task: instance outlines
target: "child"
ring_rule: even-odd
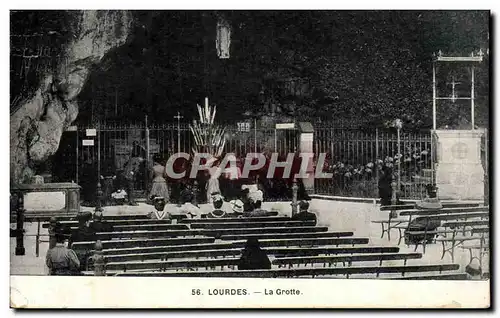
[[[207,216],[207,218],[222,218],[227,216],[227,213],[221,209],[223,205],[223,199],[222,195],[218,192],[214,193],[212,193],[211,198],[211,200],[213,203],[214,210],[210,212]]]
[[[152,200],[155,208],[155,211],[151,212],[149,215],[150,218],[159,219],[157,220],[169,219],[170,217],[169,213],[165,211],[164,210],[166,203],[165,198],[163,197],[157,196],[153,196]]]

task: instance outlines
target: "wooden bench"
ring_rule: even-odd
[[[218,229],[239,228],[243,228],[274,227],[284,227],[291,226],[289,227],[306,226],[315,226],[315,221],[261,221],[259,222],[235,222],[213,223],[192,223],[191,226],[192,229]]]
[[[261,247],[284,246],[291,247],[289,246],[306,247],[325,245],[347,245],[364,244],[368,244],[369,238],[311,238],[309,239],[277,239],[259,240],[260,245]],[[233,247],[244,247],[246,243],[246,239],[245,241],[234,241],[231,243]]]
[[[162,225],[171,224],[171,221],[172,220],[161,220],[145,218],[144,219],[116,220],[109,220],[106,222],[114,226],[129,225]],[[77,225],[78,227],[78,221],[60,221],[59,223],[63,225],[72,226],[76,227]],[[187,227],[187,225],[183,224],[172,224],[173,225],[177,225]],[[49,227],[49,223],[45,224],[44,223],[44,227]]]
[[[335,264],[340,262],[344,264],[347,263],[350,267],[353,262],[379,261],[381,266],[384,260],[404,260],[404,265],[406,265],[408,259],[422,259],[422,253],[383,253],[379,254],[363,254],[353,255],[331,256],[317,256],[295,257],[284,257],[273,260],[272,264],[277,265],[280,267],[288,265],[290,269],[297,264],[322,264],[325,266]]]
[[[342,237],[353,236],[353,232],[320,232],[304,233],[300,232],[298,233],[271,233],[253,234],[231,235],[225,235],[221,236],[220,240],[238,240],[254,238],[261,239],[270,239],[293,238],[314,238],[337,237]]]
[[[450,274],[429,275],[427,275],[409,276],[397,278],[388,278],[390,279],[397,280],[395,279],[404,280],[466,280],[467,278],[467,274],[465,273],[452,273]]]
[[[149,231],[132,231],[110,232],[100,232],[95,234],[96,240],[112,239],[133,238],[150,238],[173,237],[182,237],[197,236],[199,235],[198,231],[194,230],[173,230]]]
[[[400,249],[397,247],[376,247],[370,246],[348,247],[325,247],[308,247],[307,249],[294,247],[284,248],[264,248],[268,253],[273,255],[278,258],[282,257],[301,256],[331,255],[343,254],[376,253],[398,253]]]
[[[165,261],[161,260],[157,261],[131,262],[108,262],[106,265],[106,271],[118,271],[141,270],[149,270],[164,271],[168,269],[177,269],[192,270],[196,268],[204,267],[206,269],[220,267],[222,269],[227,266],[233,269],[239,263],[239,258],[224,258],[222,259],[214,259],[192,260],[169,260]]]
[[[307,226],[303,227],[297,226],[299,227],[271,227],[259,228],[261,227],[253,228],[240,228],[218,229],[198,229],[200,235],[203,235],[215,237],[220,237],[226,235],[240,235],[249,234],[272,233],[315,233],[324,232],[328,231],[328,227],[319,227]]]
[[[443,208],[456,208],[463,207],[461,208],[473,207],[477,207],[481,205],[480,203],[470,203],[450,202],[443,202],[441,203]],[[380,209],[382,211],[395,211],[411,209],[415,208],[415,204],[400,204],[402,205],[397,205],[381,206]]]
[[[409,224],[414,216],[429,216],[445,214],[456,214],[457,218],[456,219],[460,219],[460,216],[471,213],[471,218],[481,214],[472,215],[474,213],[478,213],[487,212],[490,207],[474,206],[469,207],[456,207],[437,209],[427,210],[415,209],[407,210],[403,210],[399,212],[399,216],[395,217],[390,212],[388,219],[380,220],[373,220],[372,223],[376,223],[381,224],[382,229],[382,233],[381,238],[383,238],[386,232],[388,236],[388,240],[391,240],[390,229],[398,229],[399,235],[399,245],[402,237],[401,230],[404,226]],[[456,218],[451,216],[447,218],[443,216],[442,220],[452,220]],[[400,218],[404,216],[409,218]],[[387,227],[384,225],[387,224]]]
[[[480,240],[478,244],[462,244],[461,248],[469,251],[469,265],[475,259],[479,260],[479,265],[483,270],[483,256],[487,254],[489,254],[489,244],[484,240]],[[474,256],[472,251],[478,251],[478,256]]]
[[[289,277],[301,277],[305,276],[312,277],[338,275],[345,275],[345,278],[349,278],[349,276],[359,274],[375,274],[378,278],[380,274],[395,273],[400,273],[403,277],[406,273],[423,272],[439,272],[456,270],[460,269],[458,264],[444,264],[440,265],[401,266],[350,267],[324,268],[277,269],[265,270],[244,270],[222,271],[202,271],[170,272],[132,272],[112,273],[116,276],[167,277],[225,277],[266,278]]]
[[[221,257],[223,258],[228,257],[241,256],[242,248],[236,248],[234,249],[218,249],[196,250],[192,250],[158,253],[160,252],[146,253],[123,254],[115,255],[104,255],[105,259],[109,262],[143,261],[148,260],[155,259],[190,258],[201,258],[199,257],[214,258]]]
[[[197,244],[174,245],[150,246],[133,247],[123,248],[119,248],[103,249],[103,255],[112,255],[135,254],[155,253],[178,252],[183,252],[200,250],[217,249],[228,249],[235,248],[229,243],[195,243]]]
[[[443,227],[456,228],[471,226],[473,227],[476,226],[488,226],[490,222],[488,221],[490,220],[470,220],[468,221],[454,221],[446,222],[442,224]]]
[[[207,243],[211,243],[215,241],[215,239],[210,237],[196,237],[194,238],[169,238],[147,239],[114,240],[102,241],[103,248],[106,249],[115,248],[138,247],[158,246],[179,245],[196,244]],[[72,244],[72,249],[85,249],[90,250],[94,248],[95,241],[91,241],[87,242],[76,242]]]
[[[461,246],[466,242],[471,241],[479,241],[479,245],[488,245],[484,235],[480,236],[474,236],[474,231],[473,229],[471,236],[466,236],[453,234],[451,238],[436,238],[436,242],[442,242],[442,250],[443,248],[441,259],[443,259],[447,252],[451,255],[452,262],[454,260],[454,256],[455,248]],[[446,243],[451,243],[451,247],[446,247]],[[485,233],[483,232],[477,232],[480,233]]]
[[[479,212],[459,213],[455,211],[448,213],[447,214],[447,210],[439,210],[439,212],[430,213],[430,211],[424,210],[420,210],[416,211],[404,211],[399,214],[402,216],[407,216],[409,217],[408,221],[394,226],[391,228],[397,229],[399,235],[398,242],[398,246],[403,238],[402,230],[406,230],[408,234],[418,233],[408,231],[411,220],[412,222],[412,217],[424,217],[427,222],[436,221],[463,220],[471,219],[476,218],[489,218],[489,212]],[[435,231],[423,231],[424,236],[427,236],[427,234],[431,234],[432,236],[437,233],[429,233],[431,232],[435,232],[443,234],[452,233],[457,231],[441,230]],[[426,243],[425,238],[423,241],[424,254],[425,253]]]
[[[188,247],[186,250],[161,252],[139,253],[125,253],[131,251],[126,251],[122,254],[104,255],[105,259],[116,262],[123,261],[141,261],[150,259],[173,258],[191,258],[206,257],[211,258],[237,256],[241,255],[242,248],[229,248],[231,244],[225,244],[223,249],[210,249],[210,245],[206,249],[194,250]],[[317,248],[307,249],[308,253],[305,255],[317,255],[322,254],[329,255],[373,253],[395,253],[399,252],[399,247],[344,247],[342,248]],[[273,255],[276,257],[285,257],[299,254],[304,251],[304,249],[296,248],[265,248],[264,249],[268,255]]]

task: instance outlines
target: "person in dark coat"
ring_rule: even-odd
[[[58,231],[55,235],[56,241],[56,245],[47,252],[46,257],[46,264],[49,269],[49,275],[54,276],[66,276],[79,275],[80,271],[80,262],[75,252],[68,247],[68,241],[66,235],[62,231]]]
[[[248,270],[267,269],[271,269],[271,263],[265,251],[261,249],[258,239],[254,238],[247,239],[247,241],[238,265],[238,270]]]
[[[260,217],[269,216],[271,213],[268,211],[261,208],[262,204],[262,201],[258,200],[253,203],[254,210],[250,212],[245,212],[243,215],[243,217]]]
[[[314,221],[315,226],[317,223],[317,218],[315,214],[311,212],[308,211],[309,207],[309,203],[305,201],[301,201],[300,203],[299,201],[299,213],[295,214],[291,219],[295,221],[310,221],[310,220]]]
[[[392,170],[391,168],[384,165],[381,170],[381,174],[379,178],[378,185],[380,201],[382,206],[384,206],[391,205],[392,201],[392,191],[393,193],[392,185],[393,177]]]

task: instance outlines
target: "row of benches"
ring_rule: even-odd
[[[95,239],[102,239],[102,253],[106,266],[107,275],[196,276],[205,272],[207,276],[230,277],[296,277],[311,276],[332,277],[358,275],[400,274],[404,278],[409,273],[436,272],[430,277],[457,277],[458,265],[407,265],[408,260],[422,258],[421,253],[400,253],[398,247],[368,246],[369,240],[365,238],[355,238],[353,231],[330,232],[327,227],[317,226],[309,221],[292,221],[288,218],[280,217],[213,219],[192,219],[182,220],[177,224],[163,221],[142,219],[138,217],[123,217],[119,219],[105,218],[113,227],[113,231],[98,233]],[[273,269],[254,271],[234,271],[247,238],[258,237],[262,247],[271,258]],[[73,243],[73,249],[92,249],[94,241]],[[403,266],[386,265],[384,261],[403,261]],[[365,262],[378,262],[377,267],[367,266]],[[73,225],[70,220],[66,220],[67,224]]]
[[[381,211],[390,211],[388,219],[372,221],[375,223],[380,223],[382,227],[382,238],[386,232],[390,241],[390,229],[397,229],[399,234],[398,246],[404,236],[419,235],[423,237],[422,241],[423,251],[425,253],[428,239],[442,244],[442,260],[448,252],[454,262],[455,248],[460,247],[469,250],[470,258],[470,263],[474,259],[478,259],[481,267],[482,263],[482,255],[489,253],[489,207],[471,203],[467,204],[462,204],[456,203],[445,205],[442,209],[428,210],[408,209],[408,205],[400,206],[395,206],[381,207]],[[440,227],[435,230],[413,231],[409,230],[410,222],[416,217],[426,220],[429,223],[433,221],[441,221]],[[478,250],[479,256],[473,256],[473,250]],[[464,245],[465,242],[478,242],[471,245]],[[415,252],[419,245],[418,242],[415,246]],[[451,243],[451,247],[446,245]]]

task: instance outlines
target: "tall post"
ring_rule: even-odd
[[[75,177],[76,183],[77,185],[79,182],[79,136],[78,129],[77,127],[76,134],[76,156],[75,160],[76,164],[76,173]]]
[[[297,213],[298,199],[298,188],[297,181],[294,177],[292,188],[292,196],[293,194],[291,206],[292,208],[292,216],[293,216]]]
[[[257,153],[257,130],[256,128],[257,124],[257,120],[258,119],[254,118],[254,153]]]
[[[474,82],[475,78],[475,68],[473,65],[471,68],[471,111],[471,122],[472,128],[470,129],[474,130],[475,128],[475,107],[474,103],[475,97],[474,86],[475,86]]]
[[[433,130],[436,130],[437,126],[436,121],[436,115],[437,117],[436,111],[437,113],[436,106],[436,69],[435,62],[433,62],[433,102]]]
[[[18,193],[18,204],[16,214],[16,242],[15,255],[25,255],[24,238],[24,231],[23,227],[24,221],[24,215],[25,211],[24,206],[24,194],[21,190]]]
[[[103,246],[101,241],[97,240],[95,244],[94,261],[94,276],[105,276],[106,274],[104,258],[103,253]]]
[[[149,116],[145,115],[145,130],[146,150],[146,166],[149,170],[150,158],[150,140],[148,124],[148,117]],[[149,173],[145,173],[144,179],[145,183],[145,189],[149,188],[148,187],[149,177]]]
[[[402,157],[400,143],[400,132],[401,128],[398,127],[397,130],[397,140],[398,144],[397,146],[399,159],[398,157],[398,171],[397,188],[399,192],[401,188],[401,163]]]
[[[97,192],[96,203],[95,212],[103,212],[101,198],[102,200],[103,192],[101,186],[101,159],[100,152],[101,154],[100,145],[100,139],[101,141],[100,134],[100,122],[99,120],[97,127],[97,142],[98,146],[97,153],[98,159],[97,178],[98,182],[97,185]]]

